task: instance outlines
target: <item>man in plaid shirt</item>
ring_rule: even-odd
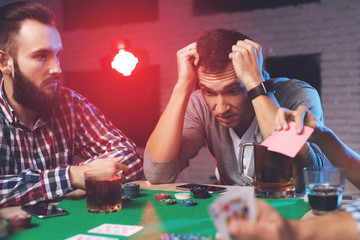
[[[84,172],[93,169],[110,169],[114,171],[124,170],[126,180],[135,180],[143,177],[142,158],[137,154],[135,144],[118,129],[95,107],[82,96],[75,92],[60,85],[60,76],[61,72],[59,56],[62,50],[62,44],[60,34],[56,28],[53,14],[45,7],[35,2],[19,2],[0,7],[0,70],[2,74],[0,96],[0,207],[29,204],[59,198],[73,189],[85,189]],[[74,156],[86,159],[80,164],[75,165]]]

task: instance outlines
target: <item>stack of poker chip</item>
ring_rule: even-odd
[[[124,202],[125,203],[130,201],[130,196],[124,195],[122,195],[122,202]]]
[[[18,214],[12,217],[11,216],[10,222],[10,226],[11,230],[23,230],[27,229],[31,227],[31,215],[27,214]]]
[[[184,200],[193,198],[191,197],[193,196],[189,193],[177,193],[173,195],[175,196],[174,197],[179,200]]]
[[[172,198],[165,198],[167,199],[163,199],[159,200],[159,204],[162,205],[171,205],[176,204],[176,200]]]
[[[140,188],[139,184],[133,183],[126,183],[128,184],[124,184],[123,193],[124,195],[129,197],[131,198],[135,198],[139,197],[139,188]]]
[[[170,233],[165,233],[160,236],[160,240],[214,240],[214,238],[210,236],[206,236],[199,234],[183,234],[185,235],[173,233],[169,234]]]
[[[170,197],[172,196],[168,193],[158,193],[156,194],[155,195],[155,200],[159,202],[160,205],[171,205],[176,204],[176,200]]]
[[[156,194],[155,195],[155,200],[158,201],[165,199],[170,199],[171,197],[172,196],[168,193],[158,193]]]
[[[194,200],[189,199],[187,200],[183,200],[179,202],[179,206],[184,207],[196,206],[197,204],[198,203]]]
[[[211,196],[209,192],[207,191],[206,187],[198,186],[194,186],[196,187],[191,187],[191,189],[190,189],[194,196],[194,198],[199,199],[203,199],[210,198]]]

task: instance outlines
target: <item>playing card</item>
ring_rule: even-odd
[[[228,228],[232,219],[239,218],[255,221],[256,213],[254,195],[254,189],[250,187],[236,187],[228,193],[216,199],[211,205],[209,211],[213,219],[215,225],[217,229],[221,236],[221,240],[231,240]]]
[[[130,225],[112,224],[103,224],[99,226],[88,231],[88,233],[108,234],[111,235],[123,236],[128,237],[143,229],[145,227],[141,226]]]
[[[283,154],[292,158],[295,157],[302,147],[306,142],[311,135],[314,130],[312,128],[305,126],[304,127],[302,134],[296,134],[296,125],[294,121],[288,122],[289,130],[275,131],[267,138],[261,143],[261,145],[269,148],[267,150],[277,152]]]
[[[76,235],[72,237],[65,239],[66,240],[117,240],[116,238],[112,238],[97,236],[81,234],[77,234],[79,235]]]

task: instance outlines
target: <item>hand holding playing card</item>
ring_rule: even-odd
[[[232,221],[236,219],[246,219],[251,221],[255,221],[256,213],[254,195],[254,189],[250,187],[234,187],[229,193],[225,194],[221,197],[217,198],[211,205],[209,210],[212,217],[215,225],[217,229],[221,236],[221,240],[230,240],[232,239],[229,232],[229,227]]]
[[[236,239],[296,239],[296,234],[295,230],[292,226],[289,221],[285,220],[277,210],[272,207],[266,202],[262,200],[257,200],[255,201],[257,212],[256,221],[248,221],[241,219],[236,219],[232,221],[229,230],[232,236],[236,237]]]
[[[280,131],[276,131],[261,143],[261,145],[267,147],[269,151],[277,152],[283,154],[292,158],[296,156],[296,155],[309,138],[314,130],[310,127],[304,126],[302,134],[297,134],[296,129],[295,122],[288,122],[289,129]]]

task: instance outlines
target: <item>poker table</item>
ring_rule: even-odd
[[[154,194],[164,192],[169,193],[173,196],[177,192],[181,192],[175,187],[183,183],[152,185],[144,181],[137,181],[140,185],[140,196],[123,203],[123,209],[118,212],[106,214],[96,214],[87,212],[86,205],[86,199],[83,197],[72,199],[65,199],[56,205],[70,212],[69,215],[55,217],[44,219],[39,219],[32,217],[32,227],[26,230],[10,232],[6,239],[66,239],[74,236],[78,234],[85,234],[95,236],[111,237],[117,239],[160,239],[160,236],[165,233],[190,234],[199,234],[211,237],[215,237],[216,231],[208,211],[210,204],[222,194],[211,194],[211,198],[205,199],[196,199],[197,205],[189,207],[182,207],[178,204],[170,205],[161,205],[155,199]],[[308,204],[298,197],[291,199],[263,199],[277,209],[284,218],[289,219],[301,219],[308,210]],[[129,237],[93,234],[86,232],[104,223],[144,226],[142,230]],[[6,217],[8,218],[15,214],[21,212],[20,207],[11,207],[13,208],[1,209],[0,214],[7,210]],[[228,186],[229,191],[236,191],[244,187],[234,186]]]

